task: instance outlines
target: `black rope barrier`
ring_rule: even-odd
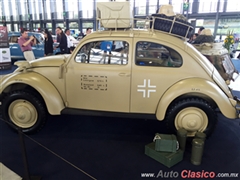
[[[22,152],[24,167],[24,176],[23,180],[40,180],[43,179],[39,176],[30,176],[28,165],[28,161],[27,156],[25,143],[23,135],[22,130],[21,128],[18,128],[18,132],[20,140],[20,144]]]

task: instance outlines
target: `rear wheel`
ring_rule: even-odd
[[[24,91],[19,91],[14,91],[6,95],[2,102],[2,111],[3,119],[9,122],[12,128],[16,129],[21,128],[23,132],[28,133],[32,133],[38,131],[42,128],[46,121],[47,116],[47,112],[45,106],[45,105],[41,99],[36,95],[30,92]]]
[[[204,132],[208,137],[213,131],[217,123],[217,115],[213,107],[208,102],[201,99],[195,98],[189,98],[187,99],[181,100],[173,104],[169,109],[167,113],[166,119],[167,127],[172,131],[176,132],[178,129],[183,128],[187,130],[188,132],[188,136],[194,136],[196,132]]]

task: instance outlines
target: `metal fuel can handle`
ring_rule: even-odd
[[[156,139],[160,139],[162,138],[158,135],[155,135],[154,139],[153,140],[154,143],[156,140]]]

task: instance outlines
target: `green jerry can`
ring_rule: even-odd
[[[177,130],[177,139],[179,143],[179,148],[184,151],[185,151],[186,142],[187,138],[187,130],[186,130],[182,128],[181,128]]]
[[[172,135],[166,134],[162,134],[156,133],[154,138],[153,140],[155,143],[155,149],[156,151],[167,152],[176,152],[179,148],[179,144],[175,135],[171,134]]]
[[[171,167],[183,160],[183,156],[184,152],[180,149],[178,151],[174,152],[160,152],[155,150],[155,142],[153,142],[145,146],[145,154],[150,157],[166,166],[170,168]]]
[[[192,141],[192,148],[191,159],[191,163],[195,165],[200,165],[202,160],[202,158],[204,147],[204,141],[203,139],[195,138]]]

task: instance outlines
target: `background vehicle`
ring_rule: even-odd
[[[8,33],[9,41],[9,45],[11,57],[12,60],[24,60],[23,52],[22,52],[20,47],[18,43],[18,40],[21,35],[21,33],[19,32],[10,32]],[[35,36],[37,40],[37,44],[34,46],[32,46],[32,49],[34,54],[36,58],[44,57],[44,38],[43,34],[35,32],[28,32],[28,35],[31,36],[31,35]],[[54,51],[54,55],[57,52],[59,52],[58,48],[57,50]],[[53,46],[55,46],[58,44],[56,43],[55,42]]]

